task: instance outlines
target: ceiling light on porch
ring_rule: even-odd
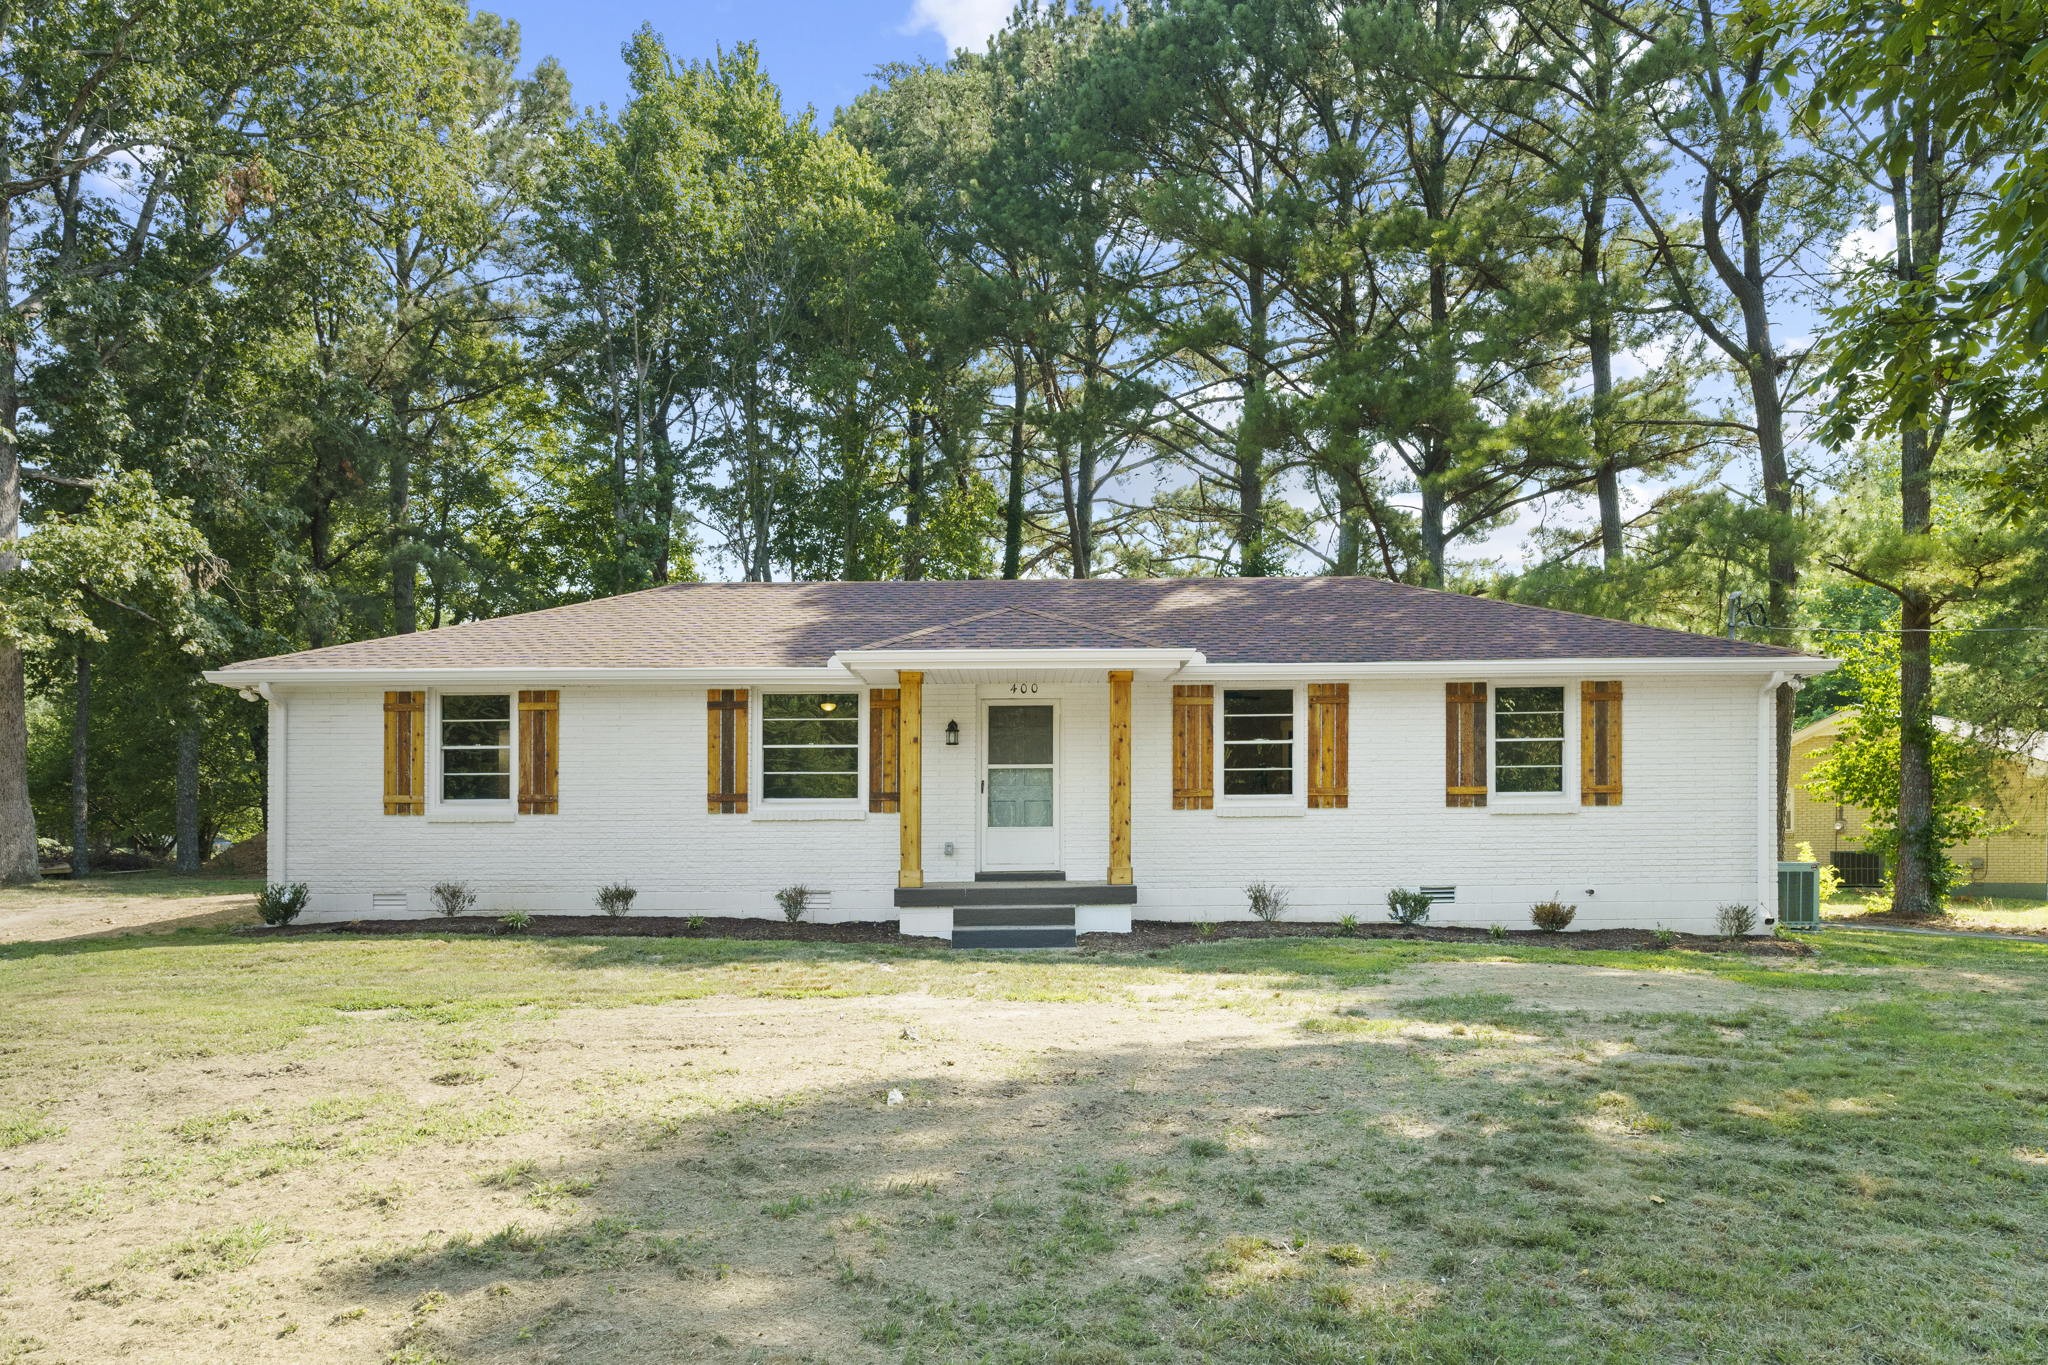
[[[957,720],[949,720],[945,729],[945,744],[950,747],[955,747],[959,744],[960,730]]]
[[[837,707],[836,701],[824,700],[819,703],[820,709],[825,712],[829,713],[835,711]]]

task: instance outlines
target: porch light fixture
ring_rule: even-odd
[[[820,710],[829,713],[837,710],[837,701],[826,700],[819,703]]]
[[[950,747],[958,747],[960,736],[960,729],[957,720],[949,720],[945,729],[945,744]]]

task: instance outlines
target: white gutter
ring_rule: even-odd
[[[1295,663],[1211,663],[1199,650],[1139,648],[1126,649],[994,649],[856,650],[836,652],[823,666],[605,667],[236,667],[203,673],[208,682],[247,691],[280,684],[379,684],[421,686],[509,683],[525,680],[564,683],[716,683],[722,685],[766,685],[853,681],[865,672],[975,668],[1125,668],[1155,670],[1193,682],[1250,679],[1333,681],[1352,678],[1413,677],[1621,678],[1651,676],[1753,676],[1768,671],[1789,677],[1822,674],[1838,666],[1839,660],[1807,657],[1721,657],[1516,659]]]

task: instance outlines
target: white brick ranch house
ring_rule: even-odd
[[[1635,926],[1711,932],[1717,906],[1740,901],[1777,914],[1773,689],[1833,665],[1792,651],[1359,578],[672,584],[616,598],[237,664],[207,677],[269,703],[269,880],[310,885],[309,920],[427,915],[435,882],[468,881],[483,911],[590,912],[599,884],[633,884],[637,913],[776,916],[777,889],[806,885],[819,920],[899,920],[903,932],[992,942],[1071,941],[1072,932],[1128,930],[1132,919],[1242,918],[1250,881],[1285,888],[1294,918],[1381,920],[1390,887],[1430,888],[1434,923],[1526,927],[1531,903],[1554,897],[1579,905],[1575,928]]]

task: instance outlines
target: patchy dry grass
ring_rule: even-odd
[[[1916,921],[1927,926],[1963,930],[2048,935],[2048,903],[2038,900],[1960,896],[1951,902],[1945,915],[1936,920]],[[1874,914],[1883,915],[1889,908],[1884,898],[1864,899],[1844,896],[1823,906],[1823,915],[1830,920],[1849,922]]]
[[[2048,1347],[2048,947],[1828,929],[1818,958],[1794,961],[1344,940],[1243,941],[1088,957],[678,940],[269,939],[191,932],[0,948],[0,1358],[438,1362],[690,1359],[861,1361],[2042,1360]]]

